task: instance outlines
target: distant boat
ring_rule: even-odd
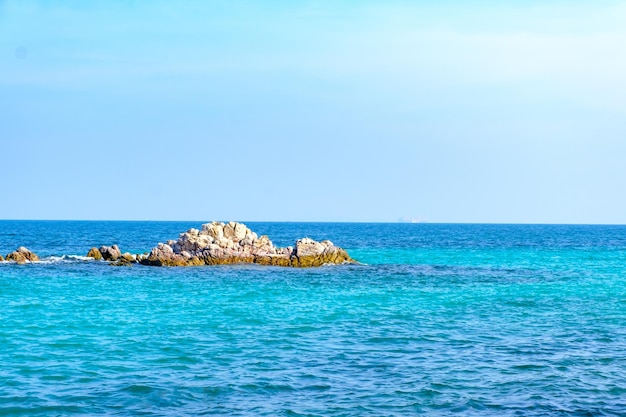
[[[421,217],[400,217],[398,221],[402,223],[421,223],[425,221],[425,219]]]

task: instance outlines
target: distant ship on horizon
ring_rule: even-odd
[[[422,223],[426,221],[426,219],[421,217],[402,217],[398,219],[398,222],[403,223]]]

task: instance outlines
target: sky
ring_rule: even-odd
[[[0,168],[3,180],[0,195],[0,219],[322,221],[396,221],[401,217],[418,217],[429,222],[626,224],[626,3],[620,1],[366,1],[343,0],[313,1],[122,1],[0,0]]]

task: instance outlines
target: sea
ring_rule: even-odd
[[[359,264],[302,269],[246,265],[187,267],[114,266],[84,257],[91,246],[118,244],[123,251],[142,253],[203,222],[27,221],[0,221],[0,254],[25,246],[41,256],[41,262],[22,265],[0,262],[0,416],[588,416],[626,416],[626,226],[562,225],[323,223],[279,223],[245,222],[255,233],[268,235],[277,246],[293,245],[297,238],[328,239],[347,250]]]

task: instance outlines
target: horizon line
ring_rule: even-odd
[[[338,224],[342,223],[361,224],[389,224],[422,225],[426,224],[435,225],[518,225],[569,226],[626,226],[626,223],[575,223],[565,222],[561,223],[547,222],[473,222],[461,221],[463,222],[430,221],[410,222],[375,220],[371,221],[357,220],[336,220],[332,221],[316,220],[196,220],[179,219],[175,220],[170,219],[166,220],[156,219],[16,219],[7,218],[9,219],[0,219],[0,222],[9,221],[22,221],[27,222],[31,221],[35,222],[39,221],[44,222],[192,222],[205,223],[214,221],[218,221],[227,223],[231,221],[242,223],[317,223]]]

